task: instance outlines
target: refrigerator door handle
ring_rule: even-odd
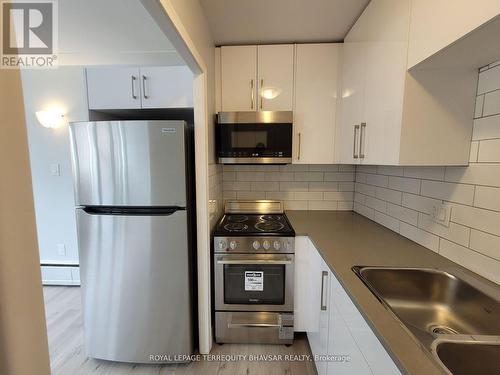
[[[183,211],[187,210],[183,207],[123,207],[101,206],[88,206],[81,209],[86,213],[92,215],[116,215],[139,216],[169,216],[173,214],[178,211]]]

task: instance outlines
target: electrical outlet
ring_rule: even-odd
[[[66,251],[65,244],[57,244],[57,247],[58,255],[62,256],[66,256]]]
[[[443,226],[448,227],[450,226],[451,210],[451,206],[441,204],[437,204],[432,206],[431,219],[435,222]]]

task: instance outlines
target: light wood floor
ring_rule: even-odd
[[[301,375],[316,374],[314,363],[307,361],[279,362],[250,362],[246,361],[232,362],[211,362],[207,361],[195,362],[185,365],[166,365],[162,366],[146,365],[141,366],[89,359],[85,355],[83,344],[83,325],[81,311],[80,287],[65,287],[45,286],[44,291],[45,305],[52,373],[56,375],[97,374],[115,375],[130,374],[134,375],[161,374],[218,374],[225,375],[239,374],[246,375],[261,374],[282,375]],[[291,347],[287,347],[283,345],[242,345],[230,344],[220,345],[214,344],[211,354],[245,354],[292,355],[311,354],[306,338],[299,335]]]

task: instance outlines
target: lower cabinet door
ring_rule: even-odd
[[[311,263],[311,272],[310,277],[312,285],[310,291],[312,296],[311,301],[314,311],[307,334],[310,346],[314,359],[318,375],[327,375],[327,364],[326,357],[328,353],[329,309],[330,272],[328,267],[312,244],[310,243],[311,249],[310,253]]]

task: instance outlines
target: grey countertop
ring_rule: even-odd
[[[411,374],[442,375],[444,371],[438,364],[408,331],[402,325],[389,310],[384,307],[351,269],[354,266],[382,266],[438,268],[465,279],[470,282],[476,280],[496,294],[499,288],[494,284],[424,247],[354,212],[330,211],[292,211],[286,211],[287,216],[298,236],[308,236],[320,253],[323,258],[365,318],[400,369],[405,373]]]

